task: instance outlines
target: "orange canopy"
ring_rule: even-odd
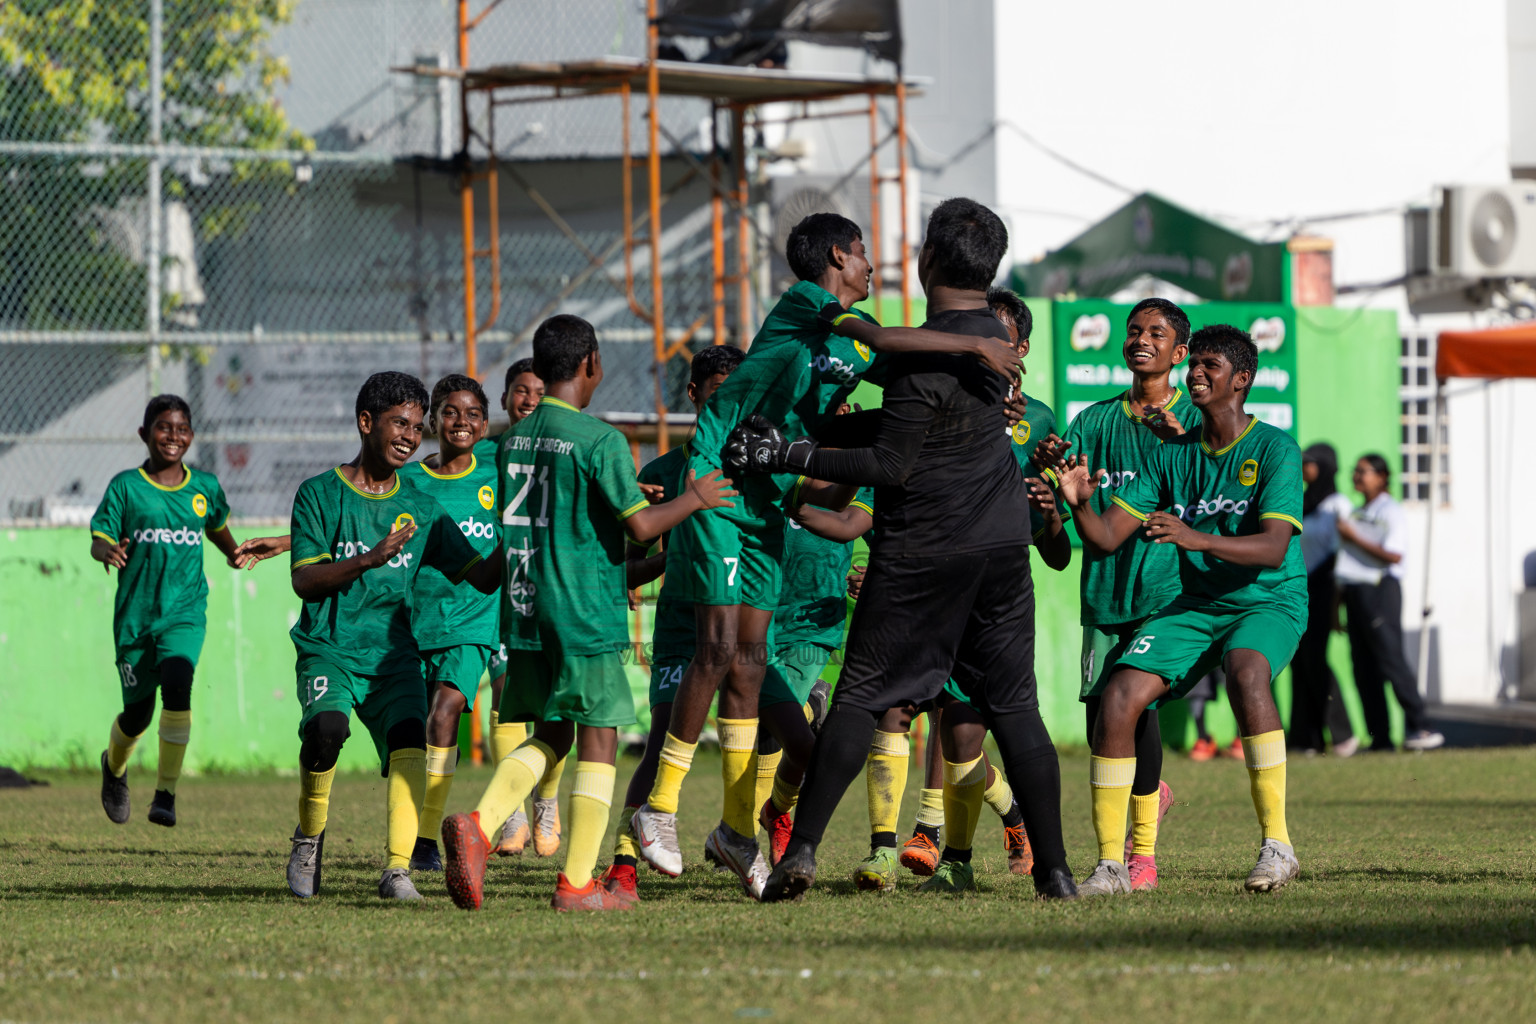
[[[1439,336],[1437,345],[1436,374],[1439,378],[1459,377],[1492,378],[1536,377],[1536,324],[1524,323],[1515,326],[1473,331],[1442,332]]]

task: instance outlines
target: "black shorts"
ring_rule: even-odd
[[[876,558],[870,564],[851,623],[842,670],[833,701],[877,713],[899,706],[927,707],[938,698],[951,676],[982,717],[1038,707],[1034,666],[1034,599],[1027,545],[921,558]]]

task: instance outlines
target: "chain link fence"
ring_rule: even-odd
[[[431,381],[463,368],[464,266],[460,237],[457,88],[390,69],[420,64],[446,66],[457,49],[455,4],[439,0],[157,0],[63,7],[39,0],[13,0],[0,8],[0,414],[0,517],[15,522],[82,523],[115,473],[144,457],[135,435],[147,397],[168,390],[189,399],[198,436],[190,461],[219,475],[240,518],[285,519],[297,482],[356,452],[351,406],[359,384],[376,369],[404,369]],[[598,328],[608,375],[593,411],[638,414],[655,408],[650,326],[633,314],[623,293],[619,107],[612,97],[527,105],[499,115],[502,174],[500,317],[479,340],[479,365],[494,403],[505,366],[528,352],[533,327],[556,310],[587,316]],[[504,3],[470,37],[473,64],[642,53],[644,9],[632,0],[567,0],[563,4]],[[670,324],[690,325],[711,302],[709,188],[692,162],[673,151],[666,158],[662,272]],[[664,124],[673,139],[698,140],[706,103],[664,103]],[[670,409],[686,410],[684,365],[675,361],[659,387]],[[651,267],[643,250],[634,264],[636,294],[649,297]],[[481,260],[475,290],[484,298],[496,287]]]

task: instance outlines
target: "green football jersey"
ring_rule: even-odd
[[[358,490],[337,468],[304,481],[295,495],[291,526],[291,570],[326,561],[340,561],[365,553],[387,536],[396,523],[415,522],[417,532],[386,565],[366,571],[350,585],[317,600],[304,602],[299,620],[289,633],[299,653],[318,656],[363,675],[390,674],[415,668],[420,653],[411,625],[411,595],[424,565],[457,584],[481,557],[434,497],[402,471],[389,493],[375,495]]]
[[[675,657],[692,657],[695,648],[696,628],[693,604],[676,598],[677,585],[669,585],[670,577],[664,575],[654,614],[651,657],[652,661]],[[673,449],[646,464],[639,472],[638,479],[641,483],[661,485],[663,489],[663,500],[670,501],[682,491],[691,451],[690,446],[686,445]],[[665,549],[668,536],[664,534],[661,541]]]
[[[853,542],[842,543],[821,537],[790,520],[786,528],[783,566],[783,585],[773,622],[775,646],[810,643],[833,647],[841,646],[847,614],[847,577],[852,560]],[[851,504],[873,515],[873,487],[861,488]]]
[[[1138,531],[1113,554],[1105,555],[1084,546],[1081,580],[1081,624],[1089,626],[1135,622],[1159,610],[1181,592],[1177,552],[1173,546],[1152,544]],[[1091,470],[1107,470],[1092,501],[1093,510],[1101,515],[1119,490],[1137,478],[1150,455],[1164,444],[1142,421],[1125,395],[1091,404],[1073,419],[1062,438],[1072,443],[1067,455],[1087,454]],[[1176,390],[1168,407],[1190,435],[1199,438],[1203,418],[1182,390]]]
[[[620,431],[547,394],[536,409],[504,436],[498,458],[498,505],[506,560],[502,612],[503,641],[509,649],[545,649],[586,656],[620,650],[629,644],[625,559],[627,538],[622,522],[648,505],[637,481],[629,446]]]
[[[208,590],[204,572],[203,535],[226,526],[230,510],[221,486],[213,475],[187,466],[182,484],[168,488],[153,482],[141,467],[114,475],[90,523],[91,534],[115,544],[127,539],[127,565],[120,571],[114,602],[114,639],[117,647],[132,647],[135,641],[172,624],[204,625]]]
[[[1280,519],[1294,528],[1282,567],[1238,566],[1202,552],[1185,552],[1170,544],[1151,546],[1178,550],[1182,593],[1197,594],[1230,605],[1270,605],[1295,614],[1304,624],[1307,614],[1306,576],[1299,537],[1302,527],[1302,466],[1299,445],[1285,432],[1251,417],[1248,427],[1234,442],[1219,450],[1211,450],[1196,430],[1158,446],[1132,480],[1122,483],[1111,500],[1141,521],[1157,510],[1170,510],[1197,531],[1226,537],[1261,533],[1263,519]]]
[[[1039,478],[1039,473],[1031,458],[1038,443],[1056,431],[1056,422],[1054,413],[1050,406],[1023,392],[1026,403],[1026,412],[1023,420],[1006,429],[1012,441],[1012,451],[1025,479]],[[1043,514],[1030,505],[1031,536],[1038,540],[1044,532],[1045,524]],[[1068,511],[1064,506],[1059,508],[1064,519],[1071,519]]]
[[[759,414],[781,427],[786,438],[813,435],[866,375],[877,381],[885,360],[860,343],[833,334],[818,316],[821,309],[838,301],[831,293],[811,282],[799,281],[787,290],[766,317],[743,362],[715,392],[700,415],[692,448],[708,469],[721,466],[721,451],[731,431],[750,415]],[[752,476],[737,485],[746,500],[779,500],[798,479],[794,474],[777,474],[771,477]],[[855,313],[871,323],[875,322],[861,310]]]
[[[472,587],[452,584],[434,570],[419,577],[412,593],[412,626],[420,649],[430,650],[464,644],[499,645],[499,593],[484,594]],[[499,525],[495,514],[496,468],[494,458],[481,458],[477,444],[470,467],[462,473],[444,476],[421,462],[410,463],[400,471],[436,499],[477,553],[486,559],[495,555],[499,542]]]

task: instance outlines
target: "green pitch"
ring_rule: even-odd
[[[50,788],[0,791],[0,1019],[19,1021],[473,1021],[761,1019],[956,1022],[976,1020],[1210,1021],[1515,1020],[1536,1014],[1536,860],[1536,749],[1292,760],[1289,823],[1304,870],[1300,881],[1268,898],[1237,893],[1258,849],[1245,769],[1235,760],[1196,765],[1170,754],[1165,774],[1176,796],[1160,842],[1161,890],[1100,903],[1037,905],[1029,881],[1006,874],[999,823],[986,810],[977,846],[978,897],[925,898],[908,881],[891,897],[855,893],[846,877],[865,846],[863,782],[852,788],[823,850],[823,881],[801,905],[749,905],[730,878],[703,870],[699,850],[719,801],[718,760],[701,755],[684,792],[681,826],[689,869],[675,882],[642,872],[639,910],[592,919],[547,910],[557,865],[534,858],[492,860],[482,913],[456,911],[437,877],[417,875],[423,906],[383,906],[373,890],[383,863],[384,780],[359,774],[338,779],[333,797],[322,897],[304,904],[288,895],[282,878],[298,793],[293,778],[203,777],[182,782],[175,830],[145,822],[153,776],[132,772],[134,819],[117,828],[100,811],[96,777],[52,775]],[[1094,865],[1084,755],[1063,758],[1068,849],[1079,878]],[[461,770],[449,811],[470,807],[489,773]],[[903,827],[911,822],[918,780],[913,777]]]

